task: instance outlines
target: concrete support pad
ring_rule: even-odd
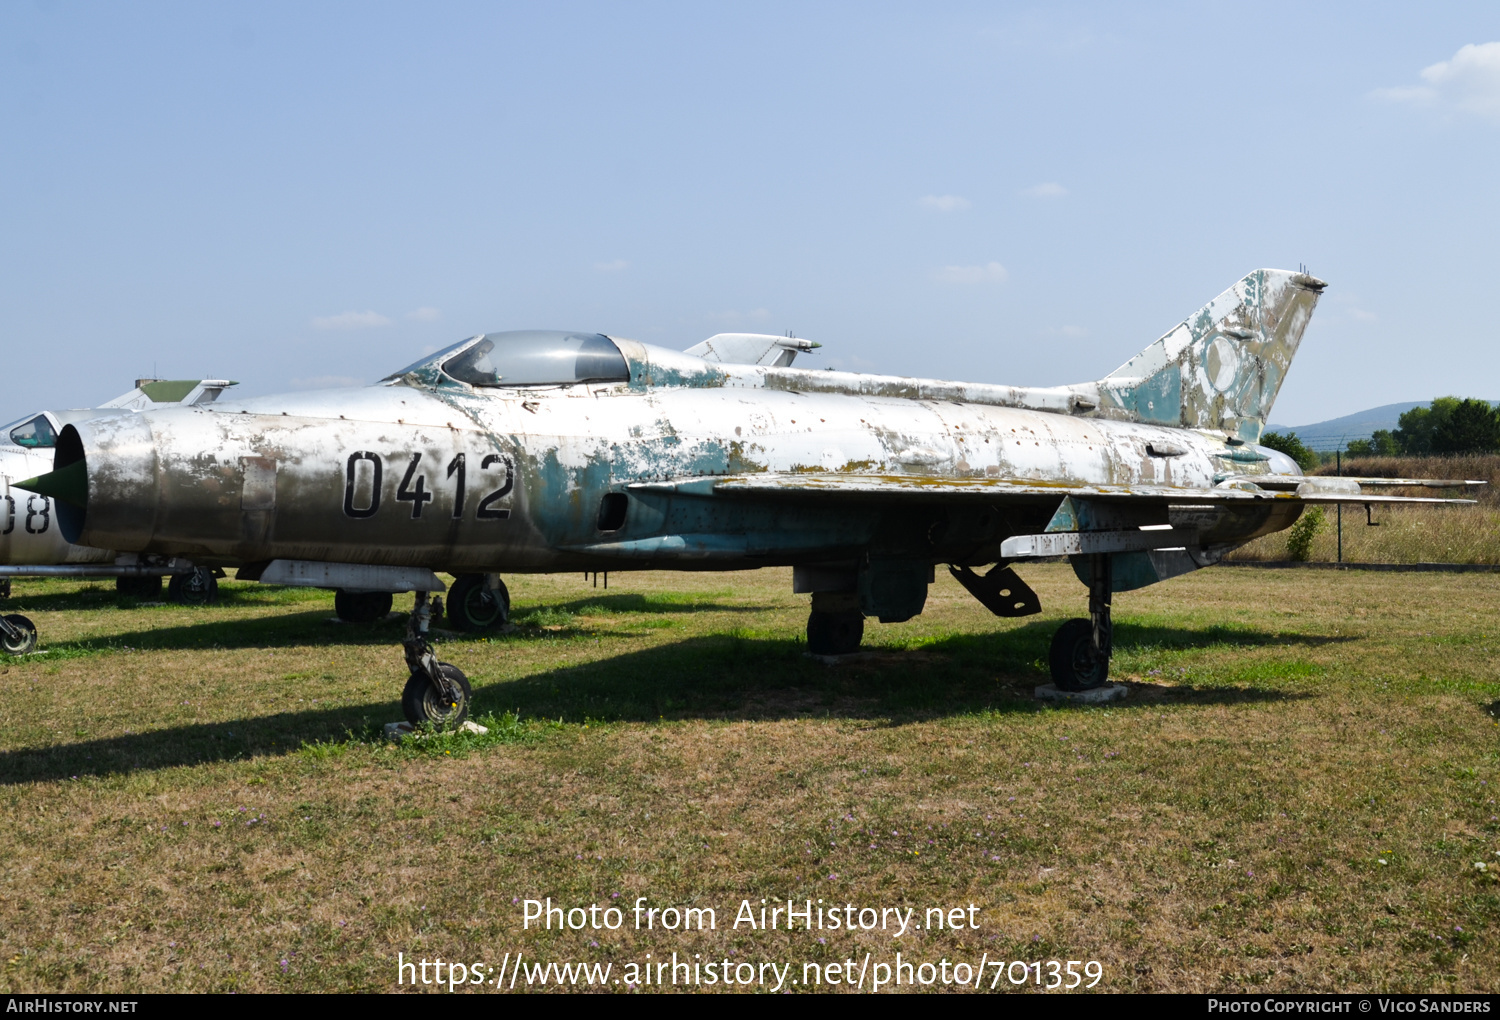
[[[1114,683],[1082,691],[1073,692],[1060,690],[1052,683],[1037,686],[1034,692],[1036,699],[1061,703],[1099,704],[1122,700],[1128,695],[1128,689],[1125,685]]]
[[[406,721],[400,721],[385,724],[384,731],[386,738],[398,742],[408,736],[416,733],[416,728],[410,723]],[[489,732],[488,728],[467,719],[458,729],[459,732],[481,735]]]

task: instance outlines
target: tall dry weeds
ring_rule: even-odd
[[[1423,562],[1500,565],[1500,454],[1434,457],[1377,457],[1345,461],[1342,473],[1347,476],[1394,478],[1401,477],[1481,480],[1490,484],[1468,489],[1436,490],[1418,488],[1379,490],[1398,496],[1452,496],[1477,500],[1476,506],[1411,506],[1375,507],[1371,518],[1377,526],[1368,526],[1363,506],[1343,507],[1343,561],[1348,562],[1405,564]],[[1231,554],[1231,561],[1276,561],[1289,559],[1288,532],[1283,531],[1257,539]],[[1335,562],[1338,558],[1339,535],[1337,511],[1329,507],[1327,524],[1314,535],[1306,558],[1312,562]],[[1319,475],[1334,475],[1336,469],[1331,464],[1314,472]]]

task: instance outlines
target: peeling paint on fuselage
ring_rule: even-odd
[[[91,474],[89,538],[124,550],[196,556],[202,563],[297,558],[504,572],[678,566],[724,569],[885,555],[945,562],[990,562],[1006,536],[1036,525],[1021,508],[818,505],[725,498],[709,494],[632,492],[624,526],[609,534],[599,531],[600,498],[634,483],[774,472],[900,475],[937,479],[1002,478],[1056,483],[1212,486],[1234,448],[1222,435],[981,404],[715,385],[646,389],[632,384],[479,390],[427,389],[399,383],[358,392],[298,395],[286,400],[229,403],[210,408],[147,412],[120,426],[105,422],[96,437],[118,449],[151,450],[153,466],[115,462],[113,474]],[[262,458],[277,464],[275,509],[250,511],[239,506],[245,458]],[[476,520],[474,506],[500,475],[477,470],[488,455],[508,457],[515,467],[513,488],[494,506],[509,516]],[[381,489],[376,513],[353,519],[344,511],[347,487],[358,511],[375,503],[361,454],[381,458]],[[160,485],[159,510],[146,535],[136,506],[149,479]],[[419,454],[414,476],[428,498],[414,517],[415,501],[401,498],[403,475]],[[453,462],[462,453],[467,465],[465,504],[456,518]],[[1234,463],[1236,474],[1264,470],[1264,462]],[[1152,444],[1184,451],[1170,458],[1151,454]],[[127,428],[137,432],[109,444],[105,432]]]
[[[449,377],[431,360],[374,387],[147,412],[124,422],[88,422],[89,506],[81,532],[88,544],[228,563],[284,558],[512,572],[641,567],[728,569],[877,557],[971,564],[995,561],[1004,537],[1042,530],[1058,505],[1044,496],[956,502],[943,493],[942,481],[982,479],[1065,485],[1159,485],[1201,489],[1282,469],[1253,447],[1323,284],[1300,273],[1264,269],[1246,277],[1098,383],[1032,388],[721,363],[614,337],[630,371],[622,383],[476,388]],[[768,493],[728,495],[704,487],[641,488],[643,483],[765,474],[796,476],[892,476],[932,483],[932,501],[782,499]],[[1299,507],[1216,508],[1202,527],[1224,546],[1291,523]],[[274,506],[243,497],[248,463],[263,481],[274,464]],[[601,511],[609,493],[627,500],[623,524]]]

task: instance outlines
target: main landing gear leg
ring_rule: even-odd
[[[1080,691],[1104,685],[1107,681],[1112,644],[1111,598],[1112,594],[1112,564],[1109,556],[1097,554],[1091,557],[1089,619],[1076,618],[1066,621],[1053,636],[1049,658],[1050,673],[1057,688],[1064,691]]]
[[[467,719],[471,695],[470,685],[465,675],[454,665],[439,662],[427,638],[434,608],[428,592],[418,590],[403,644],[406,664],[410,674],[402,695],[402,706],[407,719],[414,725],[428,723],[438,729],[455,729]]]

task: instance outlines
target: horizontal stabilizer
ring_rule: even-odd
[[[1388,478],[1349,476],[1254,475],[1237,475],[1227,480],[1235,482],[1249,482],[1264,488],[1295,489],[1305,483],[1318,484],[1351,484],[1359,488],[1458,488],[1488,485],[1486,480],[1431,479],[1407,478]]]

